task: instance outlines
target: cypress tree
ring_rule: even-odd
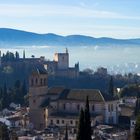
[[[9,136],[9,132],[6,125],[2,123],[0,123],[0,140],[10,140]]]
[[[64,140],[68,140],[68,133],[67,126],[66,124],[65,136]]]
[[[77,136],[77,140],[84,140],[85,136],[84,137],[85,130],[84,126],[85,128],[84,120],[85,122],[84,117],[84,112],[82,108],[81,109],[79,118],[78,131]]]
[[[22,94],[24,97],[27,93],[26,81],[24,79],[22,86]]]
[[[12,131],[10,134],[10,140],[18,140],[18,137],[15,131]]]
[[[3,103],[1,104],[3,104],[3,108],[8,107],[9,103],[9,100],[7,91],[7,87],[6,83],[4,83],[3,92],[3,99],[2,97],[3,101],[2,99]]]
[[[140,99],[138,97],[137,99],[135,109],[134,114],[135,116],[139,115],[140,111]]]
[[[134,136],[135,136],[135,140],[140,140],[140,116],[138,116],[136,122]]]
[[[92,135],[91,124],[90,116],[89,103],[88,96],[87,96],[86,100],[85,113],[84,111],[85,123],[85,140],[91,140],[92,139],[91,136]]]
[[[19,58],[19,54],[16,50],[15,57],[17,61]]]
[[[114,83],[113,76],[111,76],[109,83],[109,90],[108,91],[111,96],[114,96]]]

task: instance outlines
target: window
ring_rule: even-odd
[[[111,104],[111,111],[113,111],[113,104]]]
[[[59,124],[59,120],[57,120],[56,123]]]
[[[52,121],[51,119],[50,124],[53,125],[53,120]]]
[[[38,84],[38,79],[36,77],[36,84]]]
[[[78,130],[74,129],[74,134],[78,132],[76,131]]]
[[[64,103],[63,105],[63,109],[65,110],[66,109],[66,105]]]
[[[73,124],[73,121],[71,119],[70,124]]]
[[[92,111],[96,110],[95,109],[95,106],[93,104],[92,106]]]
[[[77,110],[80,110],[80,105],[78,103],[77,108]]]
[[[64,120],[62,120],[62,124],[64,124]]]

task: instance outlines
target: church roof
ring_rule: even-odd
[[[89,101],[94,101],[99,102],[110,101],[115,100],[117,99],[107,94],[104,94],[99,91],[101,90],[93,89],[65,89],[60,95],[59,99],[68,100],[76,100],[85,101],[87,96],[88,96]]]
[[[53,95],[54,94],[58,94],[62,93],[65,88],[62,86],[57,86],[49,88],[49,89],[47,94]]]
[[[100,91],[99,90],[91,89],[74,89],[70,90],[70,91],[67,97],[67,99],[84,100],[85,102],[87,95],[89,99],[89,100],[94,101],[92,100],[97,101],[104,101],[104,99]]]

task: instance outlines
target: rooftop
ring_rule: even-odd
[[[76,100],[85,101],[87,96],[88,96],[89,101],[95,101],[99,102],[110,101],[115,100],[117,99],[107,94],[101,93],[100,90],[94,89],[65,89],[60,95],[59,99],[72,100]]]
[[[65,88],[62,86],[57,86],[49,88],[49,89],[47,94],[58,94],[62,93]]]

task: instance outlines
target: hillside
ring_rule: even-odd
[[[80,35],[76,35],[62,36],[50,33],[46,34],[41,34],[30,32],[19,30],[4,28],[0,28],[0,47],[4,47],[25,46],[37,45],[38,46],[42,45],[59,46],[91,46],[95,45],[106,46],[118,46],[123,45],[139,46],[140,44],[140,39],[116,39],[104,37],[100,38],[96,38],[89,36]]]

